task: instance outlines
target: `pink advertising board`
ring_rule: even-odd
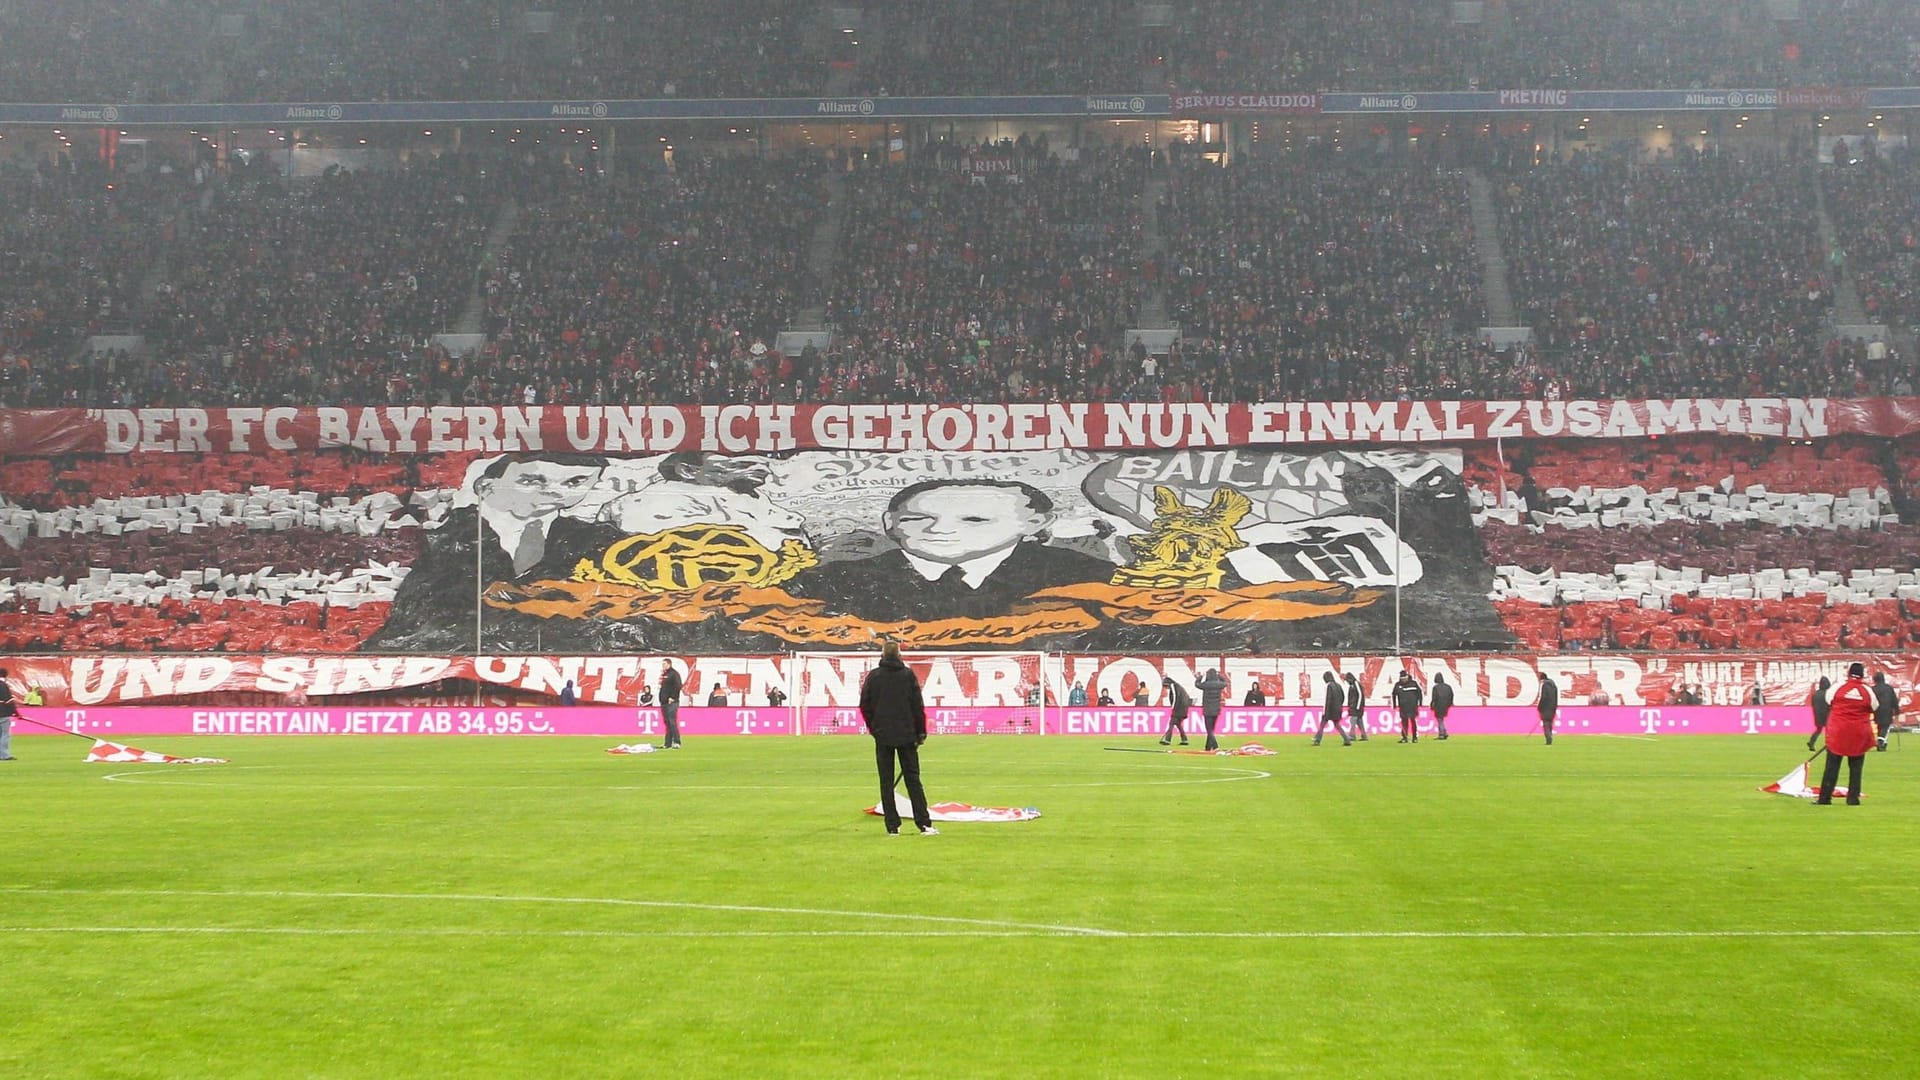
[[[180,707],[72,707],[31,709],[31,718],[75,733],[109,739],[163,735],[548,735],[612,737],[637,741],[658,740],[664,730],[659,708],[601,706],[392,708],[327,706],[250,708]],[[1806,734],[1813,730],[1808,710],[1801,706],[1569,706],[1560,710],[1555,733],[1567,735]],[[1167,729],[1168,709],[1151,707],[1047,708],[1044,720],[1036,723],[1032,709],[994,708],[929,711],[933,734],[1020,733],[1121,737],[1158,736]],[[686,737],[795,734],[795,710],[784,707],[681,707],[678,721]],[[1313,733],[1320,710],[1294,707],[1224,709],[1217,731],[1224,737],[1262,739]],[[1526,735],[1537,730],[1538,716],[1531,707],[1458,707],[1449,714],[1450,735]],[[825,734],[865,734],[855,709],[812,708],[801,731]],[[1383,735],[1397,732],[1398,716],[1391,708],[1374,707],[1365,712],[1370,732]],[[1430,735],[1435,729],[1430,709],[1420,711],[1419,731]],[[47,729],[24,723],[15,726],[18,735],[47,733]],[[1197,711],[1186,724],[1190,733],[1204,730]]]
[[[1556,735],[1647,735],[1811,733],[1811,714],[1805,706],[1567,706],[1560,709],[1555,724]],[[1069,708],[1059,710],[1059,720],[1049,719],[1049,732],[1094,735],[1156,735],[1165,733],[1169,711],[1164,708]],[[1215,731],[1226,737],[1268,738],[1313,733],[1319,723],[1320,709],[1298,707],[1236,707],[1224,709]],[[1539,716],[1532,707],[1455,707],[1448,715],[1449,735],[1525,735],[1538,730]],[[1398,733],[1399,715],[1390,707],[1370,707],[1364,714],[1369,732],[1382,735]],[[1430,708],[1418,714],[1418,731],[1424,735],[1437,731]],[[1197,710],[1185,724],[1189,733],[1205,731]]]
[[[664,729],[659,708],[581,706],[434,708],[307,706],[244,708],[198,707],[73,707],[30,710],[33,719],[85,735],[114,740],[124,737],[167,735],[529,735],[597,736],[637,741],[658,741]],[[681,707],[677,718],[684,736],[792,734],[793,709],[761,707]],[[23,724],[15,727],[16,734],[47,733],[47,729]]]

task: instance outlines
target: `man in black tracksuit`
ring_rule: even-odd
[[[1446,727],[1446,718],[1455,698],[1452,686],[1445,681],[1443,674],[1436,672],[1433,679],[1430,702],[1436,722],[1438,740],[1446,741],[1449,737]]]
[[[1557,685],[1549,675],[1543,675],[1537,705],[1537,709],[1547,746],[1553,744],[1553,727],[1557,711],[1559,695]]]
[[[1355,675],[1350,672],[1345,675],[1346,693],[1346,704],[1349,722],[1354,738],[1360,741],[1368,741],[1369,737],[1365,720],[1365,696]]]
[[[663,742],[663,749],[681,748],[681,740],[677,717],[683,685],[682,677],[672,663],[668,662],[665,666],[659,685],[659,699],[665,731]]]
[[[1399,713],[1401,724],[1401,742],[1418,741],[1417,718],[1423,695],[1421,688],[1408,671],[1404,670],[1392,689],[1392,697]]]
[[[874,741],[881,793],[880,803],[888,835],[898,835],[901,822],[893,791],[896,759],[907,790],[915,825],[923,835],[937,835],[938,831],[933,825],[920,775],[918,749],[927,739],[926,713],[920,685],[916,675],[901,660],[898,643],[888,642],[883,645],[882,659],[863,681],[860,703],[861,715]]]
[[[1201,694],[1201,704],[1206,735],[1204,750],[1214,751],[1219,748],[1216,736],[1216,727],[1223,704],[1224,693],[1228,685],[1227,681],[1216,668],[1207,672],[1196,684],[1196,688]]]
[[[1168,691],[1171,708],[1170,724],[1166,734],[1160,741],[1161,745],[1169,745],[1174,734],[1178,731],[1180,746],[1188,745],[1188,738],[1184,728],[1184,723],[1191,709],[1192,701],[1184,687],[1177,683],[1170,677],[1163,677],[1162,686]]]
[[[1343,690],[1333,671],[1323,673],[1324,686],[1323,711],[1312,742],[1316,746],[1320,745],[1326,727],[1330,722],[1342,739],[1342,746],[1350,746],[1353,740],[1341,725],[1341,715],[1347,696]]]
[[[1888,683],[1884,671],[1874,674],[1873,684],[1871,688],[1875,701],[1873,715],[1876,731],[1876,750],[1886,751],[1887,737],[1898,712],[1898,695],[1892,685]]]

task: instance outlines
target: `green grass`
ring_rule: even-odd
[[[951,1077],[1288,1075],[1470,1077],[1911,1076],[1920,1053],[1920,875],[1915,869],[1918,753],[1871,755],[1864,808],[1821,808],[1755,791],[1805,754],[1792,738],[1482,739],[1316,748],[1285,739],[1277,757],[1225,759],[1106,752],[1124,740],[943,738],[924,753],[933,798],[1041,807],[1037,823],[947,826],[940,837],[887,839],[871,817],[871,744],[863,738],[695,740],[681,753],[609,758],[600,739],[156,739],[156,749],[232,756],[228,767],[85,766],[78,739],[17,738],[19,762],[0,767],[0,1077],[633,1076]],[[1819,930],[1885,930],[1873,936],[1799,936]]]

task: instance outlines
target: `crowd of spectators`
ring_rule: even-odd
[[[1832,286],[1818,222],[1813,173],[1806,163],[1770,158],[1745,161],[1683,151],[1675,161],[1637,165],[1624,153],[1587,154],[1503,177],[1494,185],[1505,259],[1520,318],[1535,329],[1546,380],[1571,396],[1657,396],[1661,394],[1773,392],[1850,396],[1874,388],[1861,350],[1827,340],[1821,321],[1832,305]]]
[[[806,97],[822,94],[827,76],[824,54],[809,45],[801,20],[819,14],[818,6],[763,0],[712,0],[697,4],[636,5],[612,0],[575,0],[554,5],[571,23],[572,43],[556,66],[526,71],[521,96],[578,97]]]
[[[117,178],[98,168],[43,165],[0,170],[0,200],[8,209],[0,218],[0,392],[17,399],[38,379],[75,354],[85,334],[133,331],[142,278],[171,233],[173,217],[187,188],[184,176],[170,173]]]
[[[1466,367],[1495,362],[1492,353],[1459,341],[1485,322],[1480,261],[1474,248],[1466,184],[1460,173],[1421,166],[1368,168],[1257,158],[1225,168],[1189,159],[1175,170],[1159,212],[1169,248],[1171,310],[1188,339],[1183,358],[1210,394],[1223,399],[1394,398],[1413,392],[1446,396]]]
[[[1793,81],[1803,85],[1910,86],[1920,82],[1920,21],[1910,0],[1803,0],[1802,19],[1776,28],[1781,40],[1780,54]]]
[[[801,267],[827,202],[824,167],[811,156],[682,158],[673,170],[612,182],[586,171],[557,172],[522,210],[519,226],[485,281],[489,343],[483,354],[453,364],[461,384],[445,388],[466,402],[489,403],[500,400],[593,402],[766,399],[777,380],[792,378],[791,363],[774,351],[777,335],[814,294]]]
[[[205,49],[211,17],[210,6],[166,0],[125,0],[109,5],[84,4],[71,0],[29,3],[17,0],[0,5],[0,102],[91,102],[118,103],[201,100]]]
[[[451,331],[472,291],[484,239],[511,184],[476,160],[449,155],[418,160],[398,171],[332,169],[320,177],[289,182],[273,165],[257,162],[214,189],[188,212],[184,235],[171,251],[168,272],[148,308],[145,329],[148,347],[168,361],[125,376],[119,390],[125,401],[172,397],[218,402],[244,392],[262,401],[346,399],[370,403],[405,396],[407,374],[397,357],[420,358],[435,332]]]
[[[11,405],[715,402],[979,399],[1244,400],[1906,395],[1920,374],[1900,348],[1835,337],[1825,326],[1838,273],[1857,279],[1871,316],[1910,325],[1915,297],[1912,157],[1837,165],[1696,155],[1644,165],[1614,153],[1494,172],[1492,191],[1511,290],[1534,341],[1495,349],[1476,338],[1488,321],[1466,177],[1435,163],[1348,155],[1246,155],[1230,166],[1122,145],[1057,149],[1028,141],[942,145],[844,173],[838,233],[821,234],[834,169],[818,155],[679,156],[673,165],[603,174],[594,163],[483,154],[418,155],[403,166],[289,179],[277,164],[120,175],[54,167],[0,174],[0,193],[17,211],[0,224],[0,399]],[[811,308],[833,331],[830,345],[782,356],[777,338]],[[1182,331],[1164,354],[1128,342],[1149,307]],[[83,335],[139,330],[145,350],[86,358]],[[1842,246],[1830,256],[1820,236],[1815,184],[1825,182]],[[470,355],[447,351],[438,335],[465,330],[485,339]],[[830,277],[811,275],[829,239],[839,246]]]
[[[972,0],[869,14],[888,27],[860,49],[853,90],[862,94],[1130,93],[1142,90],[1427,90],[1507,87],[1640,88],[1775,85],[1910,85],[1920,80],[1920,32],[1909,0],[1806,0],[1796,19],[1775,20],[1772,1],[1629,0],[1592,5],[1550,0],[1485,0],[1478,21],[1455,22],[1448,3],[1370,0],[1334,5],[1277,7],[1263,0],[1168,5],[1165,26],[1130,0]],[[58,0],[51,4],[0,4],[0,100],[101,102],[426,100],[814,96],[826,90],[833,35],[819,7],[779,0],[715,0],[700,4],[629,5],[605,0],[560,0],[534,5],[342,0],[323,5],[267,0],[229,11],[172,0],[128,0],[109,9]]]
[[[1069,160],[1038,140],[948,150],[909,165],[865,170],[848,178],[849,210],[827,312],[837,331],[835,349],[800,372],[800,391],[808,397],[928,400],[1053,398],[1117,392],[1121,376],[1113,348],[1135,320],[1144,288],[1155,271],[1143,256],[1140,235],[1146,159],[1125,147],[1083,147]]]
[[[1853,276],[1869,321],[1910,328],[1920,327],[1920,154],[1905,148],[1883,157],[1869,140],[1856,140],[1855,148],[1838,150],[1833,167],[1821,173],[1829,212],[1837,229],[1846,270]]]
[[[1493,49],[1483,25],[1455,26],[1444,3],[1410,4],[1400,0],[1364,0],[1338,5],[1297,5],[1282,9],[1264,0],[1218,0],[1193,6],[1187,19],[1176,26],[1167,50],[1166,80],[1179,91],[1241,92],[1283,90],[1332,90],[1463,89],[1476,85]]]
[[[1046,94],[1128,94],[1162,87],[1153,81],[1153,64],[1162,58],[1160,28],[1142,27],[1138,4],[1130,0],[975,0],[956,7],[933,5],[895,31],[887,48],[871,52],[860,65],[858,90],[869,95],[910,95],[1039,93]]]

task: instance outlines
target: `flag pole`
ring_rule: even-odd
[[[483,535],[484,523],[477,497],[475,507],[476,516],[475,535],[475,567],[474,651],[477,656],[482,651],[482,624],[484,575],[483,574]]]
[[[1402,654],[1402,624],[1401,595],[1403,583],[1402,576],[1402,550],[1405,544],[1401,537],[1401,498],[1402,486],[1396,476],[1394,487],[1394,536],[1395,540],[1394,563],[1394,649],[1396,658]]]
[[[12,718],[47,730],[70,735],[87,740],[91,743],[97,741],[94,737],[69,728],[38,721],[17,712]]]

